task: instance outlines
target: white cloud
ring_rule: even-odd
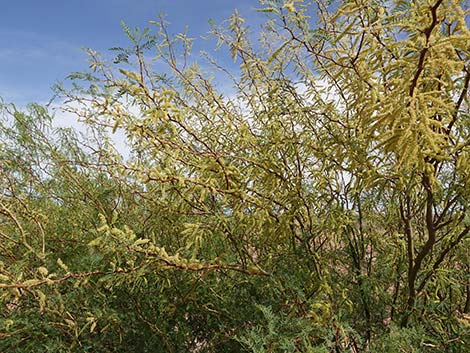
[[[54,117],[53,122],[53,126],[57,128],[70,128],[84,136],[90,136],[92,130],[91,129],[90,125],[83,121],[73,110],[80,111],[84,107],[76,103],[67,103],[66,105],[62,103],[54,103],[49,106],[49,111]],[[115,149],[124,159],[128,159],[131,153],[131,149],[127,142],[127,138],[125,132],[121,129],[117,129],[113,132],[111,128],[107,128],[107,132]]]

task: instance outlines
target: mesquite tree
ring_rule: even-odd
[[[1,284],[4,309],[0,347],[50,350],[105,351],[277,351],[465,351],[470,333],[470,257],[468,253],[470,226],[470,117],[469,113],[470,43],[468,4],[458,0],[309,2],[265,0],[259,5],[267,20],[259,34],[235,11],[225,26],[211,25],[221,57],[191,53],[192,40],[187,32],[172,37],[163,18],[151,23],[153,31],[124,28],[131,44],[129,48],[114,48],[112,60],[90,50],[90,72],[72,74],[73,89],[56,88],[65,110],[87,124],[90,135],[81,138],[72,131],[52,128],[47,111],[35,105],[26,114],[6,105],[2,130],[1,262]],[[130,154],[123,157],[112,145],[115,132],[126,136]],[[229,54],[235,65],[221,65]]]

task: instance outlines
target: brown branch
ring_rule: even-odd
[[[428,176],[424,174],[423,179],[423,185],[427,193],[425,216],[426,227],[428,235],[428,238],[423,247],[414,260],[412,266],[409,270],[408,281],[408,298],[406,307],[406,311],[401,323],[401,327],[407,326],[409,316],[415,304],[416,296],[419,291],[416,290],[416,283],[417,277],[422,265],[423,260],[430,254],[436,241],[436,231],[433,220],[433,207],[434,199],[430,180]]]
[[[438,258],[435,262],[432,269],[429,272],[422,281],[420,285],[417,290],[418,292],[422,290],[431,276],[432,276],[439,267],[440,265],[444,260],[447,254],[454,248],[462,241],[464,237],[468,235],[470,231],[470,226],[466,226],[462,231],[456,238],[456,239],[449,244],[441,253]]]
[[[150,257],[156,258],[156,260],[163,263],[168,267],[183,270],[191,271],[195,272],[210,271],[219,271],[228,270],[250,275],[269,276],[269,273],[261,269],[248,269],[240,267],[236,265],[231,265],[204,263],[203,262],[190,264],[179,263],[171,261],[169,258],[164,258],[160,253],[152,252],[142,249],[135,248],[127,245],[126,248],[130,251],[138,253],[143,254]]]
[[[34,283],[28,284],[21,283],[9,284],[0,284],[0,289],[18,288],[19,289],[27,289],[40,286],[47,284],[58,284],[73,278],[82,278],[91,276],[95,275],[99,275],[110,274],[103,271],[90,271],[92,272],[80,273],[70,273],[62,277],[57,279],[53,279],[47,278]],[[125,272],[124,271],[116,271],[110,273]]]
[[[466,73],[464,81],[464,86],[460,95],[456,103],[455,109],[454,113],[452,117],[452,120],[447,127],[446,131],[449,135],[453,126],[457,120],[458,114],[460,107],[464,100],[468,92],[469,85],[470,81],[470,69],[466,68],[464,69]]]
[[[431,24],[424,30],[425,38],[425,44],[423,49],[421,50],[418,62],[418,66],[414,76],[411,82],[409,92],[409,96],[412,97],[417,86],[418,80],[421,74],[424,69],[424,63],[426,55],[429,49],[428,44],[429,46],[429,40],[432,32],[438,23],[437,15],[437,11],[438,7],[442,4],[443,0],[439,0],[429,9],[431,10],[432,20]]]

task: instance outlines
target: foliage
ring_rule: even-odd
[[[459,0],[314,2],[266,0],[259,3],[267,21],[257,37],[236,11],[225,27],[210,23],[219,50],[226,48],[236,66],[225,67],[205,52],[202,66],[191,53],[193,39],[186,33],[170,36],[164,18],[151,23],[155,31],[123,28],[131,43],[130,48],[113,48],[110,61],[90,49],[90,72],[71,74],[72,89],[56,88],[64,109],[87,125],[88,134],[81,135],[71,129],[54,128],[53,118],[45,108],[33,104],[24,112],[9,104],[2,105],[0,227],[1,351],[178,352],[465,352],[470,346],[470,162],[470,113],[469,109],[470,39],[468,3]],[[113,133],[125,134],[131,153],[123,157],[113,144]],[[167,65],[158,73],[152,67],[154,62]]]

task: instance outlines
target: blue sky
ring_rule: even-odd
[[[261,15],[253,9],[259,7],[258,0],[41,0],[1,0],[0,17],[0,96],[6,101],[22,106],[30,102],[47,102],[52,96],[51,86],[65,78],[69,73],[87,69],[86,55],[81,48],[88,47],[103,52],[114,46],[128,46],[119,22],[124,21],[130,26],[147,27],[149,21],[157,18],[158,13],[163,12],[170,23],[170,32],[175,33],[181,31],[188,25],[190,36],[197,38],[206,34],[209,30],[208,20],[211,19],[218,23],[229,17],[235,8],[255,25],[260,23]],[[211,50],[213,46],[205,47],[208,42],[198,41],[194,48]]]

